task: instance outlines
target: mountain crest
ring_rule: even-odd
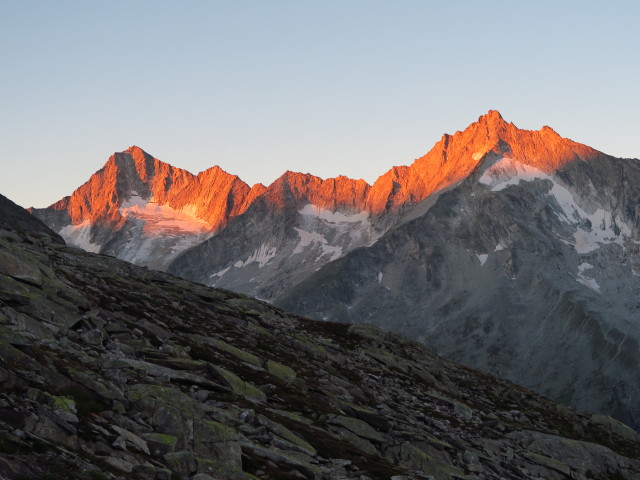
[[[269,186],[258,184],[252,188],[238,177],[214,166],[195,175],[158,160],[136,145],[112,155],[106,164],[70,196],[45,209],[34,210],[34,214],[45,220],[59,232],[68,232],[66,237],[71,243],[80,238],[89,240],[95,252],[110,244],[110,253],[118,255],[125,249],[131,254],[120,258],[138,259],[135,252],[151,235],[166,246],[172,244],[173,254],[223,229],[235,218],[244,214],[264,220],[264,212],[283,214],[295,219],[310,204],[328,214],[363,215],[378,235],[392,227],[396,218],[434,193],[458,183],[468,177],[487,159],[506,158],[549,173],[572,161],[593,159],[601,154],[595,150],[562,137],[548,126],[536,131],[518,129],[513,123],[507,123],[497,110],[490,110],[464,130],[445,135],[424,155],[408,166],[394,167],[378,178],[374,184],[341,176],[325,179],[306,173],[287,171]],[[136,232],[142,232],[136,242],[127,240],[133,224],[137,225]],[[325,246],[326,258],[334,258],[337,251]],[[115,245],[111,240],[116,233],[121,236],[121,245]],[[344,218],[337,216],[331,218],[335,228]],[[306,236],[303,241],[310,245],[319,238]],[[298,232],[288,232],[287,237],[299,238]],[[327,238],[336,239],[343,233],[338,233]],[[181,242],[184,236],[191,238],[189,242]]]
[[[486,114],[482,115],[478,118],[478,123],[494,126],[498,126],[503,124],[505,125],[507,124],[498,110],[489,110]]]

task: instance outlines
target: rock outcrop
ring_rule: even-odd
[[[571,411],[525,389],[445,360],[429,352],[425,346],[368,325],[351,325],[306,320],[245,296],[198,285],[106,256],[88,253],[63,245],[47,227],[32,222],[24,211],[0,198],[0,391],[0,477],[8,479],[190,479],[194,480],[283,479],[519,479],[634,479],[640,475],[640,437],[630,429],[608,417]]]

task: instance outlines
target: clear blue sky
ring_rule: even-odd
[[[372,182],[393,165],[408,164],[426,152],[443,134],[461,130],[490,108],[499,109],[505,118],[522,128],[537,129],[547,124],[563,135],[619,157],[640,157],[640,2],[542,1],[474,1],[278,0],[180,1],[0,0],[0,192],[23,206],[45,206],[70,193],[103,165],[111,154],[135,144],[162,160],[195,173],[216,164],[250,183],[270,183],[287,169],[328,177],[343,174]]]

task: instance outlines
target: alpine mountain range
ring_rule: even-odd
[[[443,136],[430,151],[407,166],[393,167],[372,184],[342,176],[324,180],[309,174],[287,172],[270,185],[250,185],[216,166],[196,175],[162,162],[135,146],[114,155],[84,185],[49,207],[29,211],[72,245],[211,286],[248,294],[300,315],[329,321],[373,324],[421,342],[443,356],[523,385],[573,408],[608,414],[640,430],[640,165],[638,160],[616,158],[565,138],[546,126],[537,131],[523,130],[505,121],[497,111],[490,111],[462,131]]]

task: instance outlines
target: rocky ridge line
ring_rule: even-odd
[[[295,213],[308,204],[330,211],[349,214],[367,212],[378,236],[396,224],[403,213],[432,194],[456,183],[468,176],[487,153],[501,151],[502,145],[508,144],[511,157],[547,171],[572,161],[594,159],[600,152],[561,137],[548,127],[535,131],[523,130],[505,122],[497,111],[490,111],[463,131],[444,136],[428,153],[408,166],[393,167],[372,185],[342,176],[324,180],[309,174],[287,172],[268,187],[258,184],[250,187],[235,175],[231,175],[216,166],[195,175],[154,158],[136,146],[112,156],[105,165],[71,195],[46,208],[30,210],[56,231],[61,232],[67,241],[88,250],[111,254],[136,263],[164,269],[173,258],[169,251],[186,249],[185,245],[180,246],[180,238],[189,238],[188,247],[203,242],[207,237],[195,236],[188,230],[171,230],[170,234],[179,238],[173,240],[169,249],[161,240],[150,249],[165,253],[166,261],[147,261],[147,254],[136,255],[131,249],[139,251],[150,247],[143,239],[169,236],[166,231],[146,227],[149,218],[133,215],[129,221],[121,208],[133,199],[171,208],[167,216],[183,213],[202,223],[202,231],[211,235],[223,229],[233,219],[244,214],[254,216],[266,207],[259,206],[248,212],[259,200],[271,211]],[[142,227],[149,231],[129,246],[134,217],[143,220]],[[226,267],[217,265],[211,267],[213,273]]]

